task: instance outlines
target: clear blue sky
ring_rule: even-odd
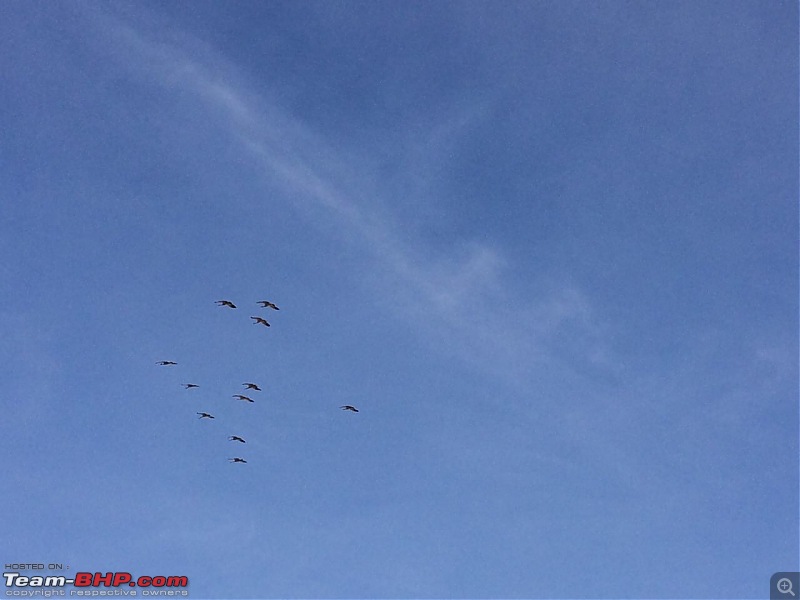
[[[3,562],[61,562],[74,571],[128,571],[135,575],[187,575],[193,598],[764,598],[772,572],[798,569],[798,7],[796,2],[691,2],[0,2],[0,252],[0,321]],[[246,380],[262,385],[252,404],[232,399]],[[278,303],[280,313],[255,306],[262,298]],[[252,315],[269,317],[272,328],[251,324]],[[214,306],[219,299],[233,300],[237,310]]]

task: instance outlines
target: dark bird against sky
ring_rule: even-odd
[[[352,405],[345,405],[340,407],[342,410],[356,412],[356,413],[360,411]]]
[[[264,319],[260,317],[253,316],[249,317],[254,320],[254,324],[261,324],[270,327],[270,324]]]
[[[248,389],[258,391],[262,391],[260,387],[254,383],[246,383],[248,382],[241,384],[244,386]]]
[[[270,308],[274,310],[280,310],[278,306],[270,301],[263,300],[258,302],[263,308]]]
[[[228,300],[220,300],[215,303],[219,306],[225,306],[233,309],[237,308],[235,304]]]
[[[238,457],[234,457],[236,458],[229,458],[229,462],[230,461],[233,463],[247,463],[247,461],[242,458]]]
[[[199,385],[191,383],[185,383],[183,384],[182,384],[185,388],[186,389],[199,388]]]
[[[244,395],[238,394],[231,396],[233,397],[241,400],[246,401],[253,403],[254,401],[249,397]]]
[[[200,415],[200,419],[204,418],[208,418],[212,419],[216,418],[214,416],[208,413],[204,412],[197,412],[196,414]]]
[[[242,438],[238,436],[232,435],[234,436],[230,436],[229,439],[231,441],[237,441],[242,443],[246,443],[246,441]]]
[[[159,361],[155,364],[163,366],[177,365],[177,363],[172,361]]]

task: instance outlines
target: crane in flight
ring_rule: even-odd
[[[234,436],[230,436],[229,439],[231,441],[237,441],[242,443],[246,443],[246,441],[242,438],[238,436],[232,435]]]
[[[190,383],[185,383],[183,384],[182,384],[185,389],[199,388],[200,386],[196,384]]]
[[[251,316],[250,318],[254,320],[254,324],[261,324],[267,327],[270,327],[270,323],[261,317]]]
[[[197,412],[196,414],[200,415],[199,417],[200,419],[207,418],[213,419],[216,418],[212,415],[208,413],[204,412]]]
[[[254,400],[247,396],[239,394],[238,394],[231,396],[234,398],[245,401],[249,402],[254,403]]]
[[[230,308],[235,309],[237,308],[235,304],[228,300],[219,300],[215,303],[219,306],[225,306]]]
[[[156,363],[157,365],[166,366],[177,365],[177,363],[178,362],[162,360],[164,361],[159,361]]]
[[[344,405],[340,407],[342,410],[356,412],[356,413],[360,411],[352,405]]]
[[[247,463],[247,461],[242,458],[238,457],[233,457],[235,458],[229,458],[229,461],[233,463]]]
[[[258,302],[263,308],[270,308],[274,310],[280,310],[278,306],[270,301],[263,300]]]
[[[249,390],[262,391],[260,387],[254,383],[246,383],[248,382],[241,384]]]

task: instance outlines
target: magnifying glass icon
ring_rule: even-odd
[[[776,586],[779,592],[783,594],[791,594],[791,596],[795,597],[795,594],[792,589],[792,581],[787,578],[782,578],[777,581]]]

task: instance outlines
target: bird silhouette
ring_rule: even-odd
[[[186,389],[199,388],[199,385],[191,383],[185,383],[183,384],[182,384],[185,388]]]
[[[196,414],[200,415],[200,419],[204,418],[208,418],[212,419],[216,418],[214,416],[208,413],[204,412],[197,412]]]
[[[260,317],[251,316],[250,318],[254,320],[254,324],[261,324],[267,327],[270,327],[270,324],[264,319]]]
[[[353,406],[349,405],[345,405],[340,407],[342,410],[356,412],[356,413],[360,411],[359,410]]]
[[[274,310],[280,310],[278,306],[270,301],[263,300],[258,302],[263,308],[270,308]]]
[[[233,457],[235,458],[229,458],[229,461],[233,463],[247,463],[247,461],[242,458],[238,457]]]
[[[157,365],[166,366],[177,365],[177,363],[172,361],[159,361],[156,363]]]
[[[231,441],[237,441],[242,443],[246,443],[246,441],[242,438],[238,436],[232,435],[234,436],[230,436],[229,439]]]
[[[253,403],[254,403],[254,400],[253,400],[247,396],[239,394],[238,394],[231,396],[233,397],[241,400],[246,401]]]
[[[246,387],[247,389],[252,390],[258,391],[262,391],[260,387],[254,383],[243,383],[242,385]]]
[[[215,303],[219,306],[225,306],[233,309],[237,308],[235,304],[234,305],[231,301],[225,300],[220,300]]]

